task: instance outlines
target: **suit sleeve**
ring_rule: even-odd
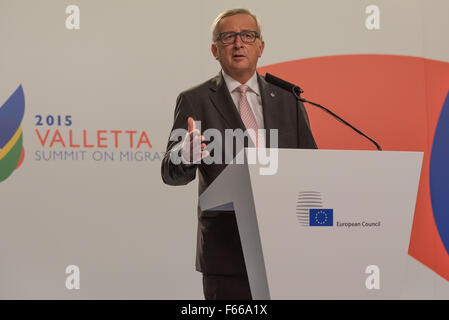
[[[297,106],[298,114],[297,112],[298,120],[298,148],[303,149],[316,149],[318,148],[314,139],[310,126],[308,115],[303,103],[297,100]]]
[[[173,152],[180,152],[179,143],[183,140],[171,141],[170,138],[175,129],[183,129],[187,131],[188,127],[187,119],[190,117],[196,118],[191,107],[184,94],[181,93],[177,99],[173,125],[167,145],[166,152],[162,161],[161,168],[161,173],[163,182],[169,185],[184,185],[195,179],[197,166],[198,165],[174,164],[170,158]]]

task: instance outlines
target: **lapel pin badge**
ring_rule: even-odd
[[[273,92],[270,93],[270,94],[273,99],[275,97],[275,93]]]

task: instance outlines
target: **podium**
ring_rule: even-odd
[[[229,164],[218,178],[201,194],[199,203],[202,210],[234,210],[235,212],[253,299],[400,299],[404,293],[405,283],[405,270],[412,224],[423,156],[422,152],[274,149],[244,149],[244,164]],[[250,152],[275,152],[277,156],[277,171],[273,174],[264,174],[264,165],[248,161]]]

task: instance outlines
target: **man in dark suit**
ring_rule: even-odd
[[[218,16],[213,25],[213,42],[211,48],[212,54],[220,63],[222,70],[217,76],[193,88],[181,93],[177,100],[172,132],[176,129],[184,129],[188,132],[182,141],[168,141],[167,152],[162,162],[162,178],[165,183],[171,185],[184,185],[195,179],[198,171],[200,195],[226,167],[225,163],[204,164],[201,160],[210,155],[204,139],[201,135],[206,129],[216,129],[224,136],[225,129],[278,129],[278,148],[316,148],[304,106],[289,92],[266,82],[256,71],[258,58],[262,55],[264,47],[259,19],[246,9],[234,9],[226,11]],[[244,258],[234,212],[201,211],[198,207],[198,224],[196,269],[203,273],[203,286],[205,299],[252,299],[248,281]],[[269,147],[273,144],[268,134],[264,137],[252,136],[251,141],[245,140],[245,146],[255,143],[259,147]],[[175,164],[171,159],[174,153],[181,155],[185,163]],[[195,126],[194,120],[201,122],[201,133]],[[194,150],[195,143],[201,147]]]

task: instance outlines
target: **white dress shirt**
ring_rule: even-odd
[[[249,88],[246,94],[248,102],[255,117],[257,125],[259,129],[264,129],[263,113],[261,96],[256,71],[251,78],[245,83]],[[237,88],[242,84],[228,75],[222,70],[222,74],[228,89],[238,112],[239,112],[239,107],[240,93]]]

